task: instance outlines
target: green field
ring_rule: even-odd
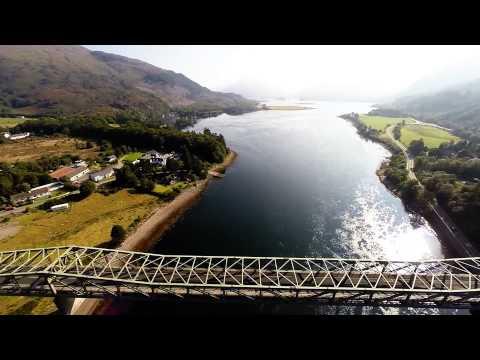
[[[438,148],[441,143],[449,142],[452,141],[456,142],[460,139],[446,131],[438,128],[429,126],[408,125],[402,128],[400,141],[407,146],[414,140],[423,139],[425,145],[429,148]]]
[[[142,152],[133,152],[126,154],[123,156],[121,158],[122,161],[127,161],[132,162],[140,158],[143,154]]]
[[[172,185],[166,185],[156,184],[154,191],[154,193],[161,195],[167,196],[172,194],[175,190],[179,191],[189,186],[187,184],[183,182],[178,182]]]
[[[0,118],[0,128],[11,128],[28,120],[31,120],[29,119],[11,118]]]
[[[121,224],[126,230],[137,218],[142,219],[148,216],[159,204],[158,200],[155,196],[144,194],[134,194],[125,189],[107,196],[95,193],[80,202],[70,203],[71,207],[68,211],[60,212],[50,212],[39,210],[32,210],[28,213],[16,216],[4,224],[0,223],[0,251],[25,248],[72,245],[87,246],[98,246],[110,240],[110,232],[113,224]],[[57,310],[52,298],[20,297],[0,297],[0,315],[11,314],[47,314]],[[2,232],[8,231],[8,227],[13,227],[13,235],[7,236],[2,236]]]
[[[405,120],[405,124],[411,124],[415,123],[414,119],[410,118],[396,118],[380,116],[360,115],[360,121],[366,125],[379,131],[384,132],[386,127],[390,126],[390,125],[399,123]]]

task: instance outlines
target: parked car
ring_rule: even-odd
[[[5,209],[3,210],[8,211],[12,210],[15,208],[12,206],[7,206],[3,208]]]

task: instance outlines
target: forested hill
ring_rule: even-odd
[[[228,113],[237,113],[254,110],[255,103],[238,95],[212,91],[198,84],[181,74],[159,68],[141,61],[103,52],[91,51],[81,46],[0,46],[0,113],[7,113],[47,115],[61,114],[110,115],[127,111],[134,111],[145,115],[150,118],[161,118],[162,114],[174,109],[202,111],[224,111]]]
[[[421,120],[434,122],[440,125],[453,129],[465,137],[475,134],[480,134],[480,79],[471,82],[449,88],[439,92],[429,94],[405,97],[400,98],[389,104],[383,104],[379,106],[383,109],[393,109],[403,113],[409,114]]]

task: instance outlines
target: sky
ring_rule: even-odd
[[[436,77],[450,70],[450,80],[454,81],[456,69],[461,69],[464,63],[476,68],[480,77],[480,58],[480,46],[440,45],[287,45],[108,45],[85,45],[92,50],[100,50],[142,60],[159,67],[181,73],[202,85],[216,91],[232,91],[254,99],[278,97],[294,98],[356,100],[367,101],[388,98],[409,89],[422,79]]]

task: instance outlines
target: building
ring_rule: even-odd
[[[49,189],[50,192],[60,189],[64,187],[64,184],[61,182],[54,182],[52,183],[51,183],[36,187],[31,189],[30,192],[33,191],[46,188]]]
[[[153,150],[146,152],[140,159],[143,161],[147,161],[151,164],[163,166],[166,166],[166,163],[169,158],[174,158],[176,154],[172,153],[162,154],[154,150]]]
[[[114,175],[114,171],[112,167],[108,167],[106,168],[101,170],[90,174],[90,179],[95,182],[97,182],[110,178]]]
[[[78,160],[74,162],[72,166],[72,167],[76,168],[74,167],[87,167],[88,165],[86,161],[82,160]]]
[[[4,136],[5,137],[11,140],[17,140],[25,138],[30,136],[30,133],[28,132],[24,132],[26,133],[19,133],[15,134],[5,133]]]
[[[72,181],[72,182],[77,180],[88,173],[89,171],[88,167],[84,166],[80,166],[76,167],[62,167],[51,173],[50,172],[50,177],[57,180],[57,181],[65,177],[70,181]]]
[[[89,171],[88,167],[82,166],[80,166],[73,169],[73,172],[69,173],[66,177],[72,182],[79,180],[81,177],[89,173]]]
[[[68,175],[72,173],[75,169],[71,167],[60,167],[60,168],[56,170],[49,174],[51,178],[52,178],[58,181],[59,180]]]
[[[109,155],[111,156],[108,156],[104,159],[109,163],[115,163],[117,161],[117,157],[114,155]]]
[[[21,193],[10,196],[10,200],[12,204],[16,206],[24,203],[28,201],[36,199],[41,197],[48,196],[52,193],[51,192],[48,188],[44,187],[39,189],[37,188],[30,190],[29,192]]]
[[[69,209],[69,205],[68,203],[64,203],[62,204],[57,205],[50,207],[51,212],[52,211],[61,211]]]

